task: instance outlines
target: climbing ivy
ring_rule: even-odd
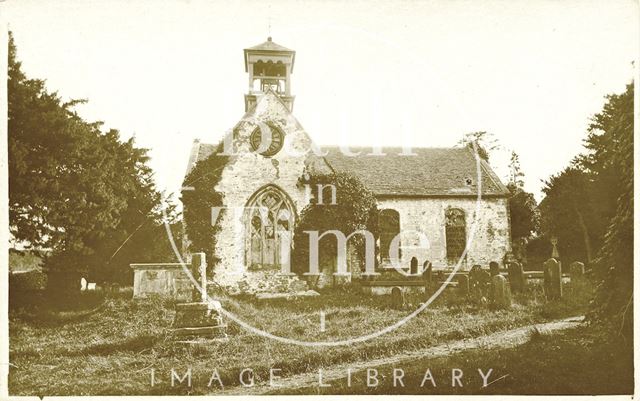
[[[228,162],[229,156],[221,155],[223,144],[219,144],[216,151],[205,159],[199,161],[189,173],[185,179],[181,196],[181,200],[183,204],[183,214],[186,235],[189,240],[189,252],[205,252],[210,266],[218,262],[215,251],[215,236],[220,228],[219,224],[212,224],[212,207],[218,207],[223,206],[223,195],[215,190],[215,186],[219,183],[223,169]],[[222,210],[218,217],[218,222],[223,214]]]
[[[301,212],[294,231],[294,248],[292,254],[292,269],[299,273],[307,272],[309,268],[309,235],[304,231],[317,231],[321,234],[328,230],[339,230],[346,236],[357,230],[368,230],[378,239],[378,213],[377,204],[374,194],[364,186],[362,182],[355,177],[345,173],[332,173],[311,176],[308,180],[301,183],[310,187],[313,197],[310,203]],[[320,266],[334,265],[337,252],[336,241],[334,235],[328,235],[320,240],[319,248],[320,254]],[[364,260],[365,242],[361,235],[355,235],[348,241],[353,244],[360,259]],[[318,204],[318,184],[323,186],[323,204]],[[332,191],[328,185],[334,185],[336,189],[336,195],[335,204],[332,204]]]

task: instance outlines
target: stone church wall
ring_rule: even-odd
[[[394,209],[400,213],[400,225],[401,231],[416,230],[425,234],[428,241],[428,249],[412,249],[408,247],[420,245],[418,237],[409,231],[401,242],[402,249],[401,258],[402,266],[408,267],[413,256],[417,257],[420,267],[425,260],[431,261],[434,269],[451,268],[457,263],[447,259],[445,227],[446,220],[445,213],[448,208],[462,209],[465,213],[466,219],[466,232],[470,242],[466,259],[461,265],[462,269],[467,270],[476,263],[488,268],[489,262],[496,261],[501,264],[505,253],[510,251],[510,222],[507,199],[503,198],[483,198],[478,206],[476,198],[396,198],[379,200],[378,209]],[[475,222],[475,231],[472,229]]]
[[[217,248],[220,261],[214,269],[214,279],[216,283],[232,291],[236,290],[239,283],[246,288],[262,288],[265,274],[250,271],[245,265],[245,246],[237,247],[238,232],[244,232],[246,221],[240,208],[245,207],[254,193],[264,187],[270,185],[277,187],[288,196],[293,207],[296,221],[300,212],[309,202],[306,196],[304,187],[299,181],[305,172],[309,170],[310,157],[295,155],[309,148],[311,141],[296,120],[290,117],[285,107],[275,95],[267,94],[257,105],[253,113],[263,121],[275,121],[285,134],[295,153],[288,154],[284,149],[272,157],[263,157],[251,151],[249,137],[255,128],[255,123],[240,123],[236,128],[236,138],[234,142],[238,155],[231,157],[229,163],[224,169],[219,183],[216,189],[224,195],[223,202],[227,208],[234,207],[238,210],[226,209],[217,222],[222,227],[217,236]],[[282,287],[283,280],[277,280],[278,288]],[[278,270],[269,270],[274,276]]]

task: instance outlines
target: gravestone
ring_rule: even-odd
[[[550,258],[543,264],[544,276],[544,288],[547,299],[552,300],[556,300],[562,298],[562,274],[561,263],[554,258]]]
[[[469,278],[466,274],[459,274],[458,276],[457,274],[458,291],[459,295],[463,297],[467,297],[468,296],[470,291]]]
[[[585,267],[584,263],[577,261],[575,261],[570,264],[570,268],[569,271],[571,276],[571,280],[572,282],[581,280],[583,277],[585,273]]]
[[[480,300],[483,296],[484,297],[488,296],[488,289],[491,283],[491,275],[479,265],[473,265],[469,271],[469,290],[474,299]]]
[[[207,292],[206,263],[206,258],[204,253],[195,253],[192,255],[191,272],[197,285],[193,284],[192,299],[190,303],[176,303],[176,312],[173,323],[172,333],[175,339],[180,342],[200,342],[204,339],[219,338],[226,338],[226,325],[222,322],[221,305],[219,301],[209,300]]]
[[[515,261],[509,263],[507,267],[508,269],[509,280],[510,288],[512,293],[523,293],[525,285],[525,281],[524,272],[521,264]]]
[[[404,305],[404,295],[401,288],[399,287],[393,287],[391,291],[391,304],[392,308],[397,309],[401,309]]]
[[[206,268],[207,266],[205,253],[194,253],[192,256],[191,269],[190,269],[194,279],[198,285],[194,285],[192,295],[192,302],[206,302],[208,297],[207,294],[207,287]]]
[[[81,291],[85,291],[87,288],[87,281],[83,276],[80,281],[80,283]]]
[[[495,276],[500,274],[500,270],[499,265],[497,262],[493,261],[489,263],[489,270],[491,277]]]
[[[417,275],[418,273],[418,261],[416,257],[412,257],[410,263],[410,274],[413,275]]]
[[[501,275],[497,275],[492,277],[492,283],[491,300],[493,305],[499,308],[511,308],[511,297],[506,278]]]
[[[433,277],[432,266],[430,262],[429,261],[425,261],[423,265],[423,268],[422,277],[425,283],[425,292],[426,294],[430,294],[433,288]]]

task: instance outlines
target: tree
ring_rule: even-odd
[[[561,257],[567,263],[577,259],[590,262],[593,258],[595,247],[599,246],[599,239],[601,235],[601,224],[593,213],[593,202],[590,175],[575,167],[568,167],[559,174],[552,176],[545,184],[543,191],[545,197],[540,205],[541,215],[541,229],[547,238],[554,236],[558,237],[558,246]]]
[[[509,176],[509,183],[518,188],[524,188],[524,174],[522,171],[520,163],[519,156],[515,151],[512,151],[510,159],[509,168],[510,175]]]
[[[506,186],[510,193],[509,200],[510,219],[511,225],[512,248],[515,255],[521,261],[526,263],[527,259],[527,244],[533,233],[537,231],[538,227],[539,215],[537,208],[537,203],[532,193],[524,191],[524,174],[521,169],[518,155],[512,150],[509,168],[510,172],[509,181]]]
[[[590,126],[586,144],[589,153],[581,158],[580,162],[594,177],[594,187],[599,193],[606,192],[597,199],[601,203],[599,213],[604,216],[610,216],[603,237],[603,245],[598,254],[601,281],[594,300],[594,314],[596,318],[616,322],[620,332],[626,334],[626,338],[632,338],[633,328],[633,244],[633,213],[633,182],[634,176],[633,167],[634,153],[633,149],[634,113],[634,86],[632,82],[621,95],[607,95],[607,102],[601,112],[595,115]]]
[[[472,149],[475,142],[478,154],[481,158],[488,162],[491,152],[500,149],[500,146],[494,136],[494,135],[485,131],[475,131],[477,132],[466,133],[457,145],[466,146]]]
[[[57,94],[46,90],[44,81],[26,77],[16,56],[15,42],[10,34],[9,49],[8,94],[9,209],[11,234],[18,241],[32,247],[53,249],[45,265],[53,272],[68,271],[103,272],[122,260],[132,236],[147,224],[151,226],[160,225],[162,196],[155,188],[151,170],[147,165],[147,150],[135,147],[133,139],[122,142],[116,129],[102,133],[100,122],[89,123],[84,121],[73,108],[84,100],[63,101]]]
[[[294,248],[292,254],[292,264],[293,270],[300,273],[307,272],[309,267],[309,235],[304,231],[316,231],[320,234],[329,230],[337,230],[348,236],[352,233],[359,230],[368,230],[376,239],[378,235],[378,215],[377,202],[373,193],[368,189],[354,176],[344,173],[312,175],[306,184],[314,191],[314,197],[311,201],[301,212],[294,231]],[[334,264],[337,253],[336,239],[329,235],[319,240],[320,263],[321,267]],[[348,241],[362,261],[364,259],[365,246],[364,238],[360,235],[355,235]],[[326,201],[331,189],[330,185],[335,186],[336,199],[335,204]],[[323,189],[323,204],[317,204],[319,184]]]
[[[511,223],[511,233],[513,239],[529,238],[533,233],[537,231],[538,225],[538,218],[537,203],[532,193],[527,192],[520,188],[510,183],[506,185],[510,192],[509,203]]]

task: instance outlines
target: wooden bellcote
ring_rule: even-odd
[[[292,112],[294,96],[291,95],[291,76],[293,69],[295,58],[295,51],[292,50],[273,42],[270,36],[265,43],[244,50],[245,70],[249,75],[249,87],[248,92],[245,96],[245,111],[247,111],[255,105],[257,95],[263,94],[270,90],[277,94],[285,103]]]

